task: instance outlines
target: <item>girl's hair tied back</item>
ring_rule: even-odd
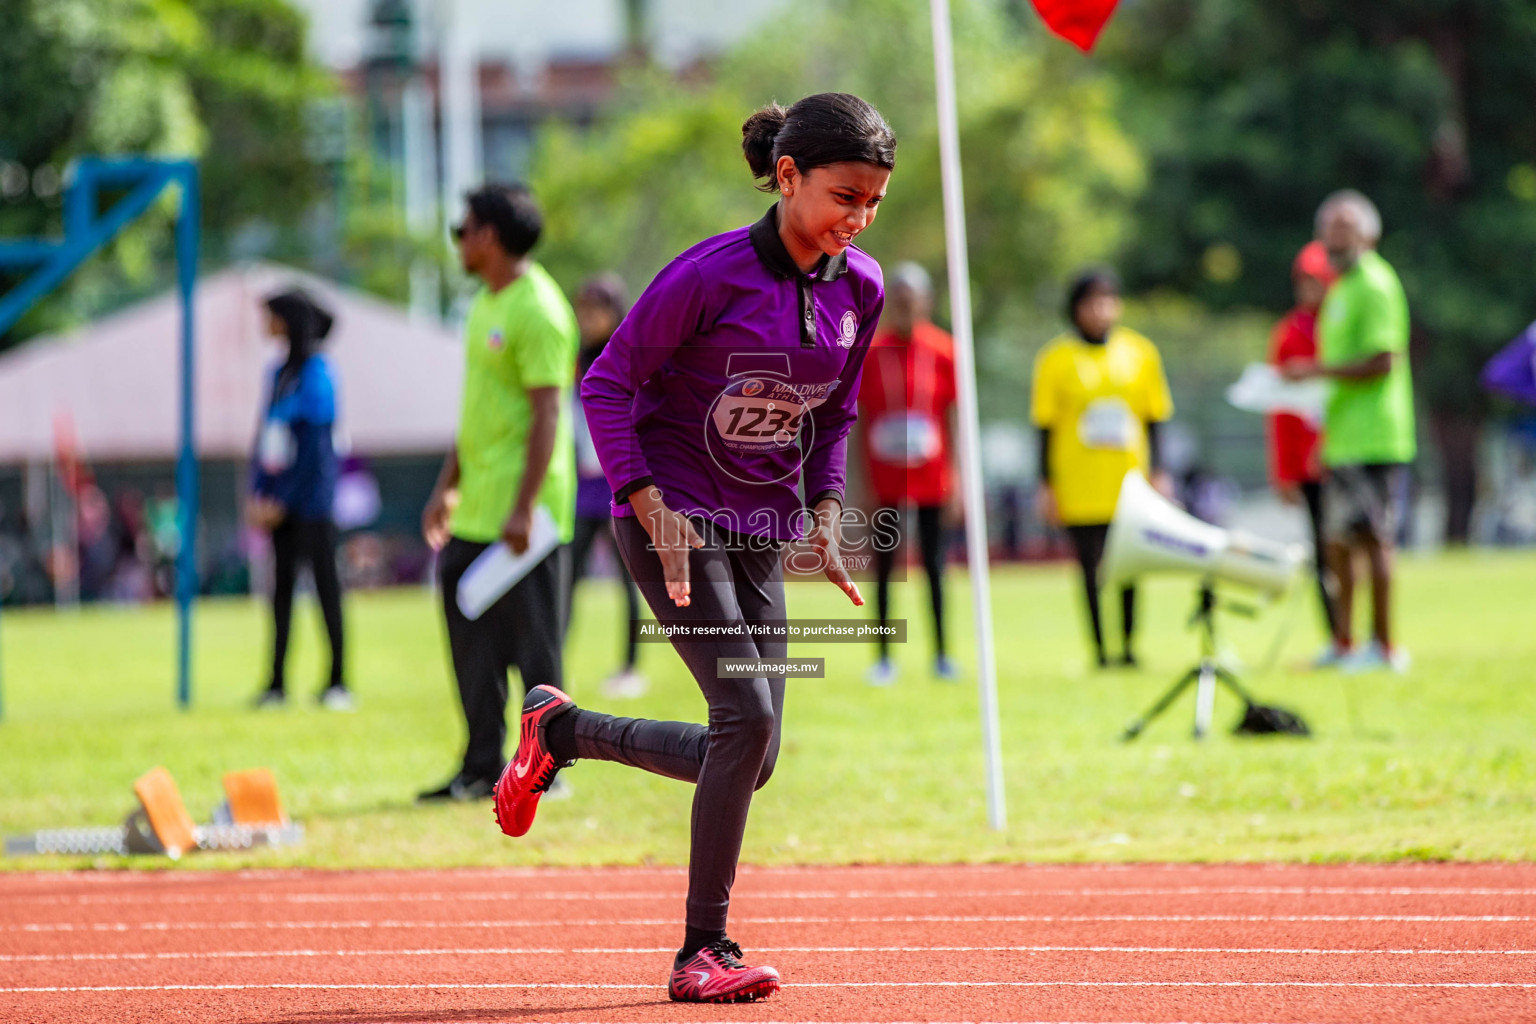
[[[788,119],[788,110],[776,103],[771,103],[751,115],[742,126],[742,146],[745,157],[755,178],[771,177],[774,172],[774,155],[775,141]]]

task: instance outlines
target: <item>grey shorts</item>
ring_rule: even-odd
[[[1368,539],[1387,544],[1394,542],[1403,517],[1407,494],[1408,468],[1407,464],[1365,464],[1330,467],[1322,485],[1322,534],[1326,542],[1345,543],[1359,539]]]

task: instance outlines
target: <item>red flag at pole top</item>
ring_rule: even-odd
[[[1032,0],[1033,5],[1051,31],[1075,45],[1085,52],[1089,52],[1114,11],[1118,0]]]

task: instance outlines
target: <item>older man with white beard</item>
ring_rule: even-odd
[[[1405,649],[1394,645],[1391,630],[1391,581],[1394,540],[1405,503],[1408,468],[1416,454],[1413,388],[1408,359],[1409,317],[1405,294],[1395,270],[1375,251],[1381,235],[1381,218],[1374,204],[1358,191],[1344,190],[1328,196],[1317,213],[1317,232],[1339,277],[1327,295],[1318,317],[1319,359],[1289,363],[1282,369],[1292,380],[1317,375],[1331,380],[1331,392],[1325,409],[1322,460],[1326,470],[1322,499],[1323,531],[1329,569],[1337,590],[1333,649],[1320,660],[1351,672],[1384,668],[1403,673],[1410,663]],[[1373,638],[1366,646],[1353,649],[1351,630],[1356,555],[1361,552],[1369,563],[1373,595]]]

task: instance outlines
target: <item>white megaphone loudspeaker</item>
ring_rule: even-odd
[[[1230,583],[1252,588],[1272,597],[1286,591],[1297,575],[1306,554],[1303,545],[1283,543],[1209,525],[1182,511],[1156,491],[1141,472],[1134,469],[1125,475],[1107,538],[1101,570],[1101,584],[1126,583],[1151,573],[1179,573],[1199,576],[1210,582]]]

